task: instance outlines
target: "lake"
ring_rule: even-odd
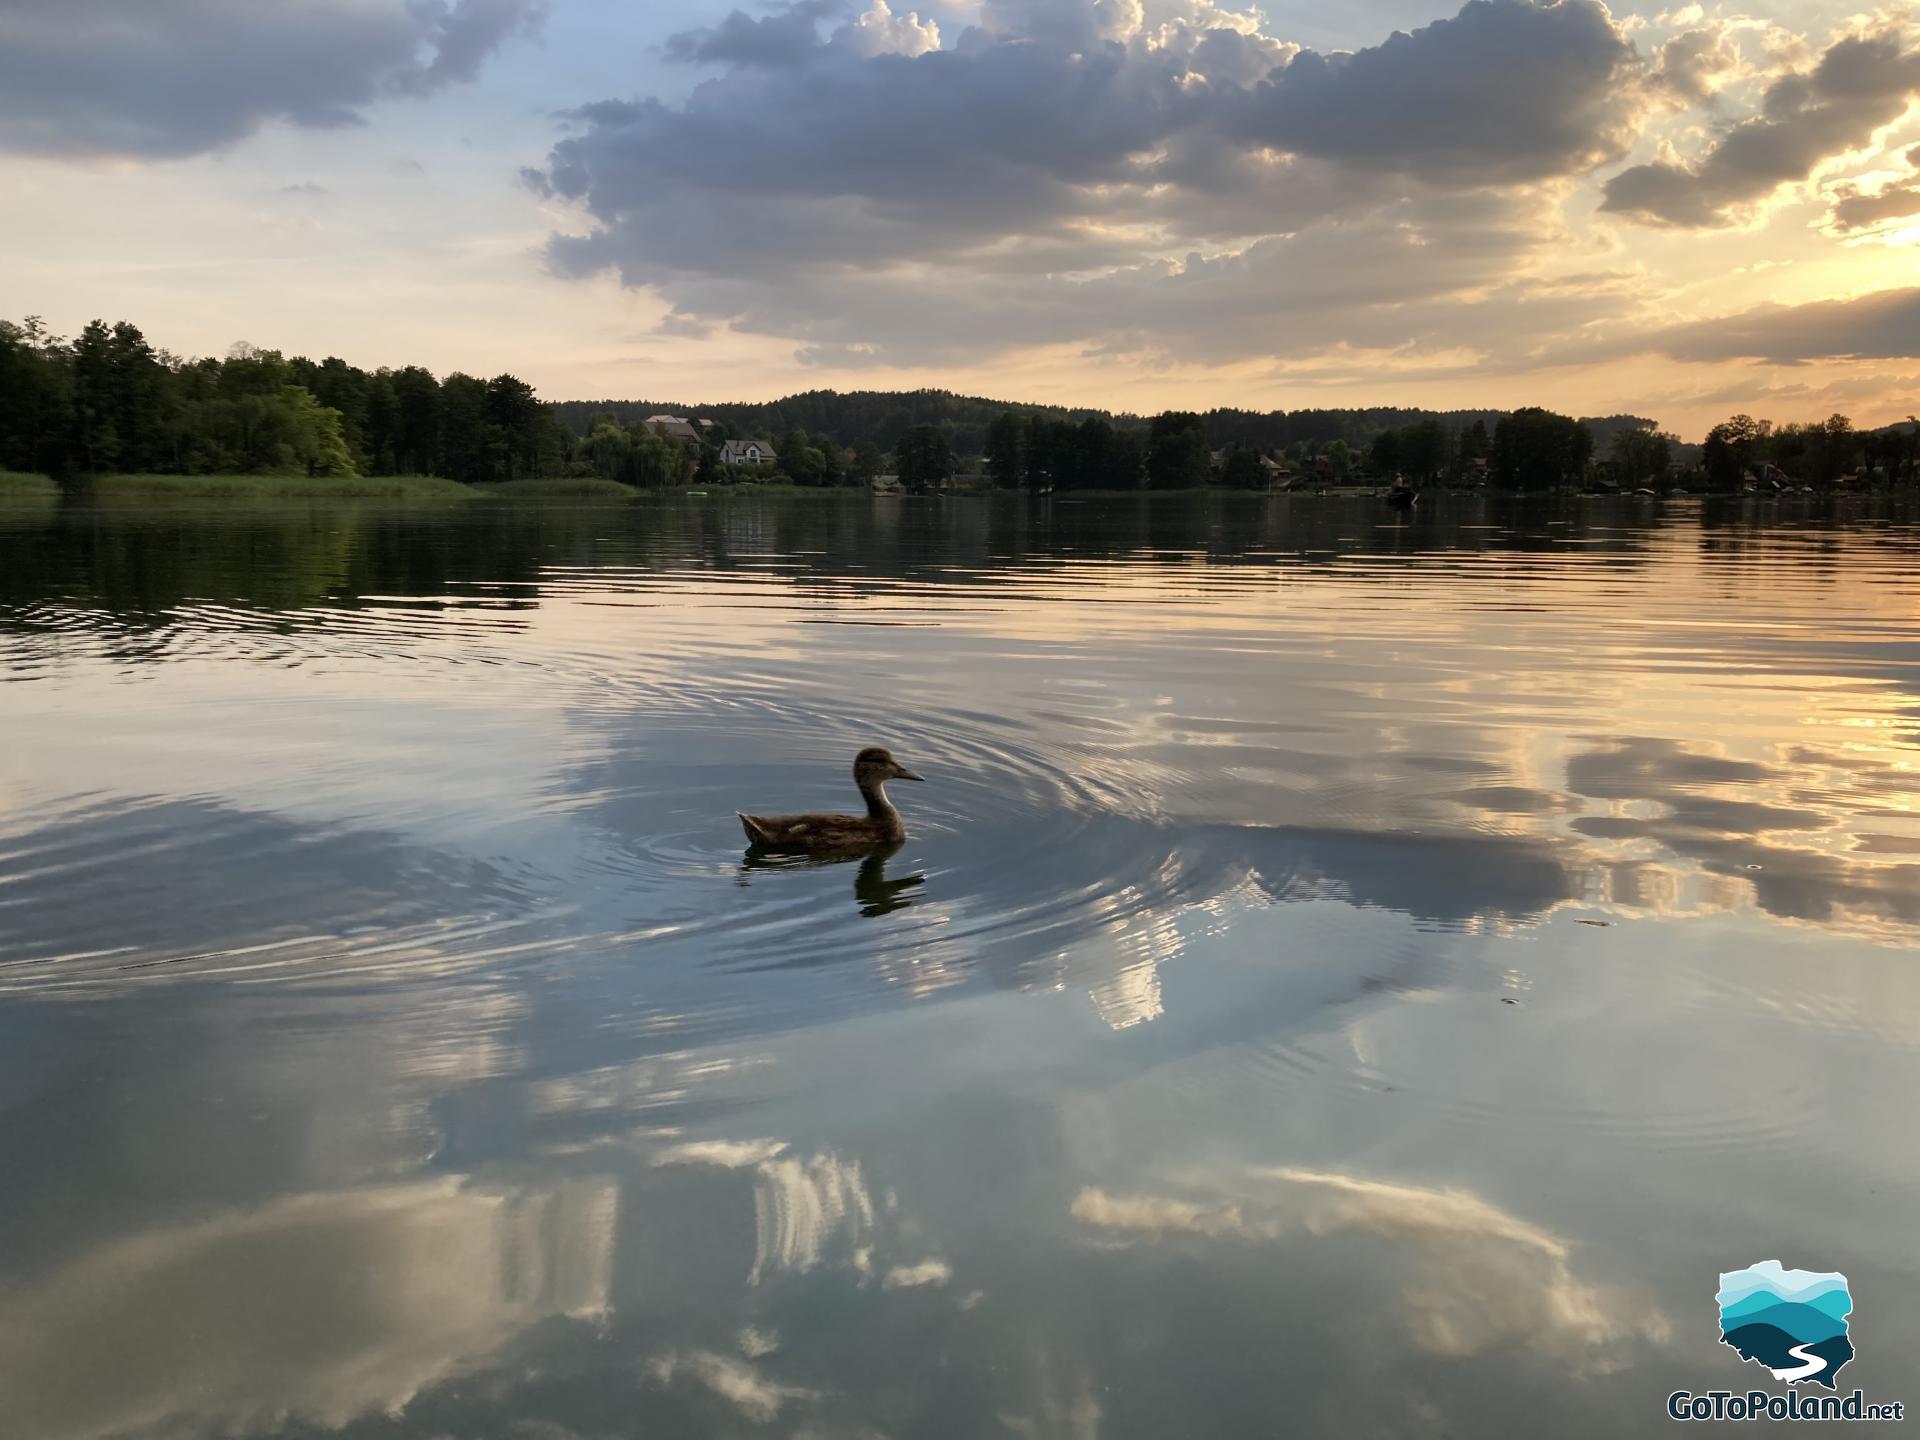
[[[1764,1260],[1849,1276],[1856,1358],[1839,1389],[1900,1401],[1920,1338],[1914,1103],[1920,1080],[1920,503],[1448,499],[1403,519],[1366,500],[1182,497],[1051,501],[732,496],[610,504],[136,503],[0,508],[0,1377],[20,1436],[1104,1436],[1635,1434],[1663,1428],[1669,1391],[1784,1387],[1719,1343],[1718,1275]],[[898,852],[839,864],[749,855],[735,814],[850,806],[852,754],[884,743],[927,781],[894,787],[911,832]]]

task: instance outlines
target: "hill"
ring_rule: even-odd
[[[985,449],[987,427],[1004,412],[1073,422],[1102,417],[1121,429],[1143,429],[1148,420],[1133,414],[966,396],[942,390],[840,392],[819,389],[764,403],[725,402],[708,404],[639,400],[584,400],[551,402],[550,411],[573,434],[584,437],[595,414],[610,414],[625,425],[659,413],[712,418],[735,436],[778,437],[796,429],[826,436],[844,447],[868,442],[890,452],[909,429],[928,424],[943,430],[956,454],[977,455]],[[1274,450],[1297,444],[1324,445],[1338,440],[1357,450],[1383,432],[1435,419],[1450,430],[1464,430],[1481,421],[1491,432],[1506,410],[1431,410],[1403,407],[1364,408],[1256,411],[1221,407],[1204,413],[1207,441],[1216,448],[1236,444]],[[1657,428],[1654,421],[1631,415],[1587,419],[1599,454],[1604,455],[1614,433],[1625,428]]]
[[[890,453],[909,429],[928,424],[943,430],[956,453],[970,455],[983,451],[988,425],[1006,411],[1075,423],[1101,415],[1121,425],[1145,425],[1144,419],[1087,408],[1073,408],[962,396],[940,390],[839,392],[820,389],[764,403],[729,402],[705,404],[635,400],[561,401],[550,403],[551,412],[573,433],[584,437],[594,416],[609,413],[624,425],[659,414],[712,418],[736,437],[778,437],[798,429],[825,436],[848,448],[866,441]]]

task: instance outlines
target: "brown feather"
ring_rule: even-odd
[[[905,837],[904,822],[883,789],[889,779],[919,780],[919,776],[899,765],[886,750],[871,747],[859,753],[854,766],[854,780],[868,803],[868,815],[817,813],[781,816],[756,816],[737,811],[750,844],[767,848],[812,851],[849,851],[902,843]]]

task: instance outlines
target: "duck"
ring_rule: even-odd
[[[866,816],[824,813],[772,816],[738,815],[750,844],[761,848],[816,852],[857,850],[903,843],[906,833],[903,818],[884,792],[886,783],[893,780],[921,781],[925,778],[899,763],[886,748],[872,747],[861,750],[853,763],[853,778],[867,804]]]

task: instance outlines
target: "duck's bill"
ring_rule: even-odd
[[[924,781],[924,777],[896,763],[894,778],[912,781]]]

